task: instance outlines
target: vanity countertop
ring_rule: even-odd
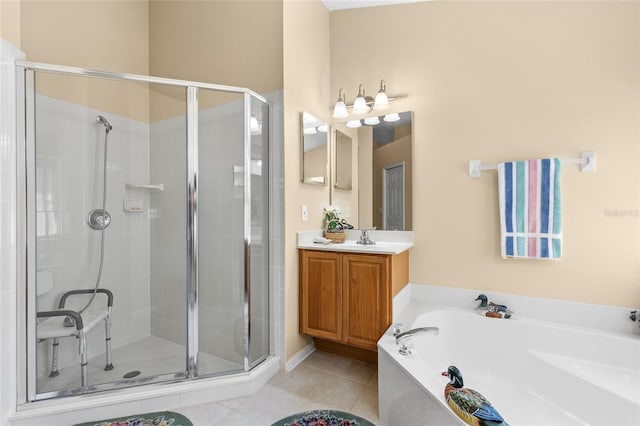
[[[378,231],[370,231],[369,234],[372,240],[376,241],[376,245],[367,245],[357,244],[358,238],[360,231],[347,231],[347,239],[342,243],[331,243],[327,244],[317,243],[313,241],[316,236],[322,236],[322,232],[311,231],[298,233],[297,249],[301,249],[343,252],[378,254],[388,254],[392,255],[399,254],[412,248],[414,245],[412,241],[412,235],[406,236],[411,232],[402,232],[386,231],[384,236]],[[384,241],[388,239],[394,239],[394,241]]]

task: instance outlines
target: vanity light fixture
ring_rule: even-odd
[[[357,128],[362,126],[362,124],[360,120],[351,120],[346,123],[346,126],[350,128]]]
[[[368,117],[364,119],[364,124],[369,125],[376,125],[380,123],[380,121],[378,117],[376,116],[372,117]]]
[[[399,121],[400,119],[400,117],[398,113],[392,113],[384,116],[383,121],[388,122],[392,122]]]
[[[317,127],[317,131],[319,132],[326,133],[328,130],[328,126],[325,122]]]
[[[345,102],[344,93],[342,89],[340,89],[339,92],[339,96],[337,101],[334,107],[333,118],[345,118],[349,116]]]
[[[344,92],[341,88],[339,91],[339,96],[333,110],[332,118],[347,118],[349,115],[348,108],[351,108],[354,114],[363,115],[375,110],[376,111],[382,111],[390,108],[390,101],[399,98],[405,97],[405,95],[395,96],[388,96],[386,93],[386,82],[383,80],[380,81],[380,87],[375,99],[370,96],[365,96],[365,91],[362,84],[359,84],[358,93],[354,101],[353,105],[346,105]]]
[[[309,135],[316,134],[317,132],[315,127],[305,127],[303,131],[303,133]]]

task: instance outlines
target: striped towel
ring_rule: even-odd
[[[561,161],[555,158],[501,163],[498,167],[500,219],[501,231],[501,253],[504,258],[560,259],[562,252],[560,182]]]

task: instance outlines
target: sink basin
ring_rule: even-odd
[[[318,247],[318,245],[314,245],[313,247],[304,247],[309,248],[332,251],[353,252],[370,253],[391,254],[398,254],[411,248],[414,244],[408,243],[382,242],[377,241],[375,245],[368,245],[358,244],[356,240],[346,240],[342,243],[332,243]]]

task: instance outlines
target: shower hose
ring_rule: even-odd
[[[89,300],[83,308],[78,311],[79,314],[83,314],[93,301],[99,288],[103,270],[104,256],[105,232],[106,226],[102,226],[100,230],[100,258],[98,271],[93,291]],[[104,148],[103,159],[103,173],[102,210],[102,214],[106,214],[107,173],[107,148],[108,136],[112,126],[103,118],[102,118],[105,122],[100,121],[101,116],[97,116],[97,121],[105,126]],[[71,327],[75,325],[74,320],[70,317],[65,317],[64,322],[64,326]]]

